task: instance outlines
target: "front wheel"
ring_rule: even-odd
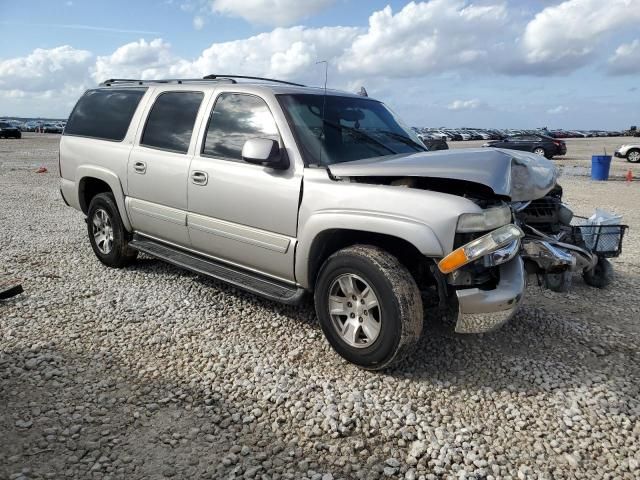
[[[590,270],[583,272],[583,280],[589,285],[598,288],[605,288],[613,281],[613,268],[610,262],[606,259],[600,257],[594,267]]]
[[[627,161],[631,162],[632,163],[636,163],[640,162],[640,150],[636,149],[635,149],[628,151],[627,157]]]
[[[96,256],[105,265],[116,268],[121,268],[130,264],[135,260],[138,252],[128,247],[128,233],[125,229],[112,193],[101,193],[92,198],[90,203],[87,216],[88,233],[90,242]]]
[[[327,339],[336,352],[348,361],[368,370],[383,369],[400,360],[409,353],[421,335],[423,322],[423,310],[420,292],[415,281],[407,269],[392,255],[378,247],[362,245],[356,245],[339,251],[329,257],[320,270],[315,289],[315,307],[323,331]]]

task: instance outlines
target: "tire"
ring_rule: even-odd
[[[632,149],[627,152],[627,161],[631,163],[636,163],[640,162],[640,149]]]
[[[533,149],[533,153],[542,156],[547,156],[547,154],[544,148],[540,147],[537,147]]]
[[[137,252],[128,246],[129,235],[123,225],[113,194],[109,193],[100,193],[93,197],[90,203],[87,215],[87,224],[89,240],[96,256],[105,265],[115,268],[121,268],[131,264],[137,256]]]
[[[569,291],[571,287],[572,281],[572,272],[567,270],[560,273],[550,273],[544,275],[544,286],[548,289],[555,292],[561,293],[565,293]]]
[[[316,312],[325,336],[335,351],[346,360],[364,369],[373,370],[384,369],[399,361],[412,351],[421,334],[423,323],[423,306],[418,286],[406,267],[399,262],[396,257],[377,247],[364,245],[356,245],[336,252],[325,261],[318,275],[314,295]],[[333,304],[334,314],[329,312]],[[353,295],[350,300],[347,294]]]
[[[598,261],[593,269],[583,272],[583,280],[590,286],[598,288],[605,288],[613,281],[613,267],[607,259],[603,258],[598,258]]]

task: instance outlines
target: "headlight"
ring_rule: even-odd
[[[525,235],[516,225],[510,224],[501,227],[458,248],[445,257],[438,263],[438,267],[442,273],[450,273],[467,264],[483,257],[501,248],[514,242],[518,242]]]
[[[510,223],[512,217],[512,213],[509,206],[505,205],[504,206],[487,209],[479,213],[469,213],[460,215],[457,225],[456,231],[460,233],[474,232],[491,230]]]

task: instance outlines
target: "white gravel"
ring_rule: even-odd
[[[624,214],[631,228],[624,255],[615,261],[617,276],[612,287],[602,292],[583,285],[579,277],[571,294],[546,293],[531,285],[526,304],[515,320],[498,332],[482,336],[458,336],[437,325],[428,324],[416,355],[390,372],[379,374],[362,371],[342,361],[325,342],[310,304],[296,309],[271,303],[145,257],[128,270],[108,270],[95,259],[87,239],[82,215],[64,205],[58,194],[56,137],[27,135],[23,141],[0,140],[0,273],[22,277],[25,293],[0,305],[0,478],[305,478],[323,480],[346,478],[639,478],[640,455],[639,278],[640,193],[637,185],[618,182],[594,184],[584,178],[565,178],[566,199],[585,213],[600,204]],[[33,173],[42,161],[50,173]]]

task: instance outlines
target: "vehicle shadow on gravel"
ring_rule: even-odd
[[[638,348],[634,341],[619,333],[604,330],[582,318],[563,318],[541,308],[526,306],[519,311],[511,322],[495,332],[478,335],[467,335],[455,334],[452,329],[441,324],[427,326],[413,356],[396,366],[389,374],[395,377],[417,381],[435,381],[479,390],[486,389],[516,391],[531,393],[593,385],[594,381],[626,383],[629,378],[640,378],[640,370],[638,360]]]
[[[534,392],[551,390],[559,385],[567,389],[592,384],[595,372],[606,378],[613,379],[625,377],[640,378],[638,349],[633,340],[580,316],[572,317],[539,307],[524,305],[513,320],[495,332],[476,335],[454,334],[453,326],[430,320],[427,313],[423,334],[414,352],[405,360],[380,374],[403,379],[459,385],[479,389],[488,388],[499,390]],[[321,337],[320,326],[316,318],[311,295],[307,296],[300,306],[289,306],[266,300],[212,279],[191,273],[157,260],[143,257],[131,269],[144,271],[145,275],[186,275],[206,289],[233,295],[252,306],[282,316],[297,329],[306,329],[317,334],[318,342],[326,343]],[[318,345],[312,345],[305,355],[309,362],[323,361],[342,362],[347,369],[359,370]],[[318,373],[330,380],[339,369],[329,369]],[[553,378],[555,383],[547,382],[546,377]],[[377,374],[361,371],[365,376]]]

